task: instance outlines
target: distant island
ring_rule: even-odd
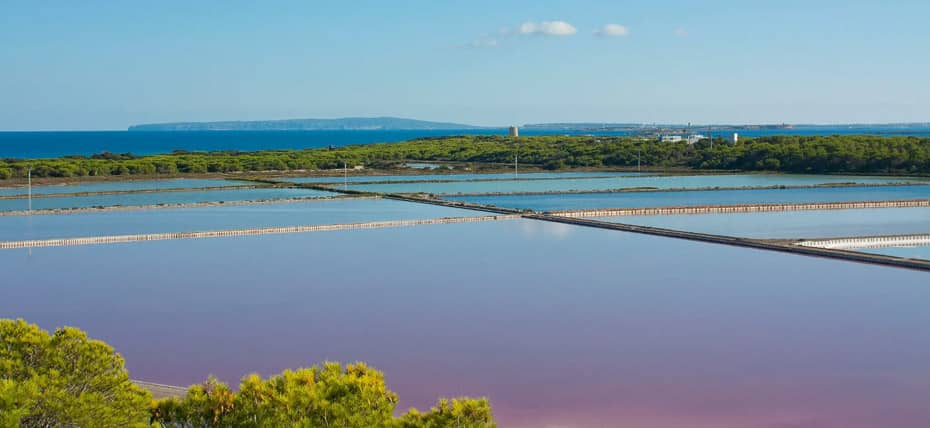
[[[454,123],[437,122],[391,117],[350,117],[331,119],[302,119],[251,121],[188,122],[145,124],[129,126],[128,131],[292,131],[315,130],[462,130],[484,128],[478,126]]]

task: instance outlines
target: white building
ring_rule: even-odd
[[[660,142],[666,143],[670,143],[679,142],[683,141],[683,137],[679,135],[661,135],[660,138]]]
[[[731,143],[738,143],[739,139],[739,134],[737,133],[733,133],[732,137],[730,140]]]
[[[508,135],[511,137],[517,137],[519,136],[519,132],[518,127],[514,126],[510,126],[508,131]]]
[[[694,144],[704,139],[706,139],[709,137],[699,134],[691,134],[693,135],[689,135],[687,140],[688,144]]]

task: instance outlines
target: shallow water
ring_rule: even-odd
[[[306,189],[275,188],[257,188],[253,189],[240,189],[136,193],[112,195],[78,196],[39,198],[32,198],[32,209],[54,209],[105,206],[131,206],[165,204],[184,204],[206,202],[261,200],[316,197],[334,196],[338,193]],[[0,199],[0,211],[10,211],[27,210],[27,199]]]
[[[132,211],[118,211],[26,216],[0,216],[0,240],[4,241],[169,232],[221,230],[248,228],[363,222],[481,215],[486,214],[473,211],[379,199],[363,199],[359,200],[329,200],[264,204],[240,206],[218,206],[195,208],[178,208]]]
[[[730,175],[659,176],[576,179],[531,181],[462,182],[446,183],[392,183],[386,184],[348,185],[349,189],[363,191],[390,193],[415,193],[419,192],[439,194],[513,192],[576,191],[582,191],[645,187],[664,189],[722,187],[785,186],[804,186],[821,184],[854,182],[868,184],[906,181],[904,178],[869,177],[863,176],[794,175],[782,174],[735,174]]]
[[[41,249],[1,252],[0,315],[24,318],[48,328],[72,324],[117,347],[134,378],[179,385],[198,382],[211,373],[230,383],[253,370],[265,375],[326,360],[365,361],[385,372],[388,385],[400,395],[399,409],[429,407],[438,396],[489,396],[501,427],[842,427],[846,428],[925,427],[930,421],[930,290],[927,273],[525,220],[388,229]]]
[[[864,209],[751,213],[636,216],[604,217],[598,220],[720,235],[756,238],[815,238],[924,233],[930,233],[930,208],[884,208],[880,209]]]
[[[131,190],[150,190],[196,188],[231,186],[254,184],[250,182],[218,179],[194,179],[181,178],[177,179],[137,180],[93,182],[64,185],[32,186],[32,194],[46,194],[92,192],[124,191]],[[26,187],[0,188],[0,196],[25,195],[29,192]]]
[[[884,187],[847,187],[825,188],[721,190],[715,191],[634,192],[545,195],[456,196],[448,196],[444,199],[513,208],[541,211],[570,210],[604,208],[617,208],[683,206],[745,204],[823,202],[922,199],[930,198],[930,186],[888,186]]]
[[[917,246],[913,247],[897,247],[875,248],[858,249],[857,251],[878,254],[888,255],[897,257],[930,260],[930,246]]]
[[[516,175],[512,173],[471,173],[437,174],[393,175],[357,175],[317,177],[288,177],[275,179],[281,181],[300,183],[326,183],[361,182],[416,181],[451,180],[459,181],[474,180],[495,180],[525,178],[581,178],[604,177],[623,177],[649,175],[644,173],[613,171],[603,172],[547,172],[523,173]]]

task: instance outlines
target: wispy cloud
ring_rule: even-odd
[[[629,28],[623,25],[617,24],[607,24],[594,32],[595,35],[601,37],[624,37],[629,36],[630,32]]]
[[[497,39],[491,38],[480,38],[469,43],[465,45],[465,47],[478,48],[494,48],[498,47],[500,43]]]
[[[496,36],[489,34],[483,34],[478,38],[469,42],[460,44],[455,47],[459,48],[463,48],[468,49],[472,48],[476,49],[487,48],[495,48],[500,46],[501,42],[500,38]]]
[[[515,27],[504,27],[500,29],[495,33],[487,33],[483,34],[478,38],[470,42],[456,46],[462,48],[495,48],[500,46],[510,39],[514,37],[534,35],[549,36],[570,36],[576,34],[578,31],[574,26],[564,21],[547,21],[537,22],[527,21]]]
[[[689,35],[688,31],[685,28],[679,27],[674,30],[674,35],[678,37],[682,37],[683,38],[688,36]]]
[[[572,25],[564,21],[543,21],[541,22],[526,22],[520,25],[518,29],[518,33],[524,35],[535,35],[558,36],[570,36],[577,33],[577,29]]]

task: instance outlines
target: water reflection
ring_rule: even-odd
[[[520,229],[522,236],[528,239],[545,238],[563,239],[568,238],[571,233],[577,229],[577,227],[561,223],[547,223],[534,221],[532,222],[520,222]]]

